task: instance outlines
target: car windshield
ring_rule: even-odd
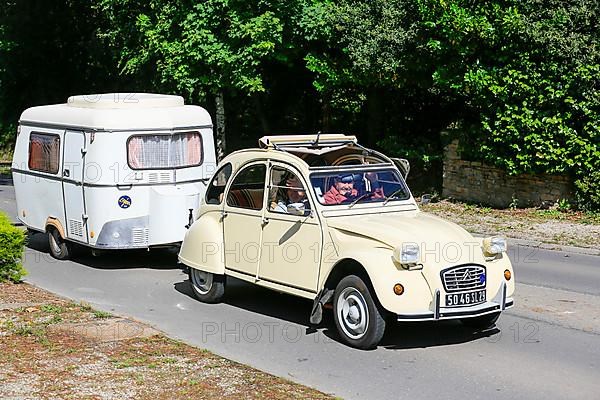
[[[328,171],[313,173],[310,178],[313,189],[319,202],[324,205],[336,205],[345,204],[350,207],[358,203],[372,203],[379,202],[383,204],[395,200],[407,200],[410,196],[409,191],[404,181],[396,170],[392,168],[372,169],[366,169],[358,166],[354,169]]]

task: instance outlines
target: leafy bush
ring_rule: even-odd
[[[7,124],[3,125],[0,121],[0,161],[8,161],[11,159],[10,155],[14,146],[15,141],[16,137],[16,126],[13,124]]]
[[[25,241],[25,233],[21,230],[13,226],[9,219],[5,214],[0,212],[0,283],[9,280],[15,282],[19,281],[27,274],[21,264],[21,260],[23,253]]]
[[[600,55],[598,28],[594,23],[600,16],[600,6],[597,0],[545,0],[469,2],[464,0],[452,0],[440,3],[434,0],[419,0],[429,42],[426,47],[434,61],[433,87],[453,98],[463,100],[465,107],[460,111],[464,126],[460,138],[465,158],[496,164],[510,174],[533,173],[567,174],[574,178],[579,208],[600,208],[600,194],[598,174],[589,174],[600,166]]]
[[[600,210],[600,170],[592,170],[586,175],[575,181],[575,185],[577,190],[577,195],[578,205],[585,210]]]

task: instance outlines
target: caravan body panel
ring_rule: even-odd
[[[149,94],[110,94],[94,96],[76,96],[64,104],[34,107],[24,111],[21,117],[13,162],[13,174],[19,219],[29,228],[45,232],[50,218],[63,228],[65,238],[92,247],[105,249],[142,248],[175,244],[182,241],[191,210],[196,215],[208,179],[214,171],[216,163],[211,117],[202,107],[184,105],[181,97]]]

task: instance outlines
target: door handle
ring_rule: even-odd
[[[63,176],[65,177],[69,177],[70,175],[70,171],[67,169],[66,168],[63,172]]]
[[[262,226],[266,226],[270,221],[270,219],[266,217],[263,217],[262,220]]]
[[[222,211],[221,214],[221,216],[220,221],[222,222],[228,214],[226,211]]]

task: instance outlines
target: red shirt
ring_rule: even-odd
[[[346,201],[351,200],[358,197],[358,192],[356,189],[352,189],[350,196],[345,196],[340,193],[334,185],[324,194],[324,200],[325,204],[330,205],[337,204],[341,204]],[[385,197],[382,188],[377,188],[373,193],[371,198],[376,199]]]

